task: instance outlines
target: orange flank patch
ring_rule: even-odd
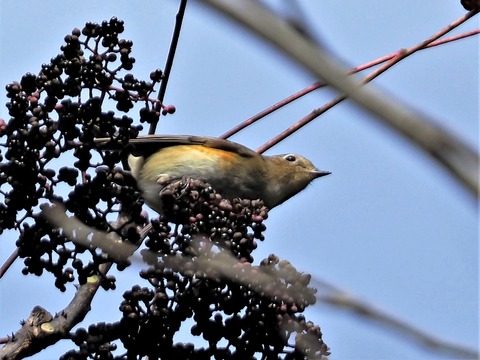
[[[195,175],[195,173],[203,173],[208,172],[217,173],[230,170],[237,167],[239,163],[239,155],[233,152],[223,150],[200,145],[178,145],[164,148],[148,158],[147,162],[151,164],[154,162],[155,166],[147,166],[148,171],[144,168],[144,176],[154,178],[160,175],[169,174],[174,176],[189,175]]]

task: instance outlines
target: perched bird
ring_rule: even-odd
[[[266,207],[270,209],[284,202],[301,191],[314,179],[330,174],[330,172],[318,170],[310,161],[300,155],[288,154],[269,156],[261,155],[243,145],[223,139],[210,137],[179,135],[147,135],[129,140],[134,149],[128,159],[132,175],[136,180],[146,204],[158,212],[162,213],[162,205],[159,194],[165,186],[184,177],[206,181],[219,193],[224,197],[231,200],[235,198],[252,199],[262,199]],[[97,139],[97,143],[107,142],[109,139]]]

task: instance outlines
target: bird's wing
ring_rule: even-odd
[[[130,139],[129,143],[133,145],[134,149],[133,153],[147,154],[151,154],[162,148],[180,145],[200,145],[236,153],[244,157],[253,157],[258,155],[256,152],[240,144],[227,140],[218,138],[210,137],[187,135],[146,135],[131,139]],[[106,145],[110,139],[96,139],[95,142],[101,145]],[[109,148],[106,146],[99,146],[105,148]]]

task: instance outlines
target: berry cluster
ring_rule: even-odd
[[[263,220],[267,218],[267,210],[261,201],[235,199],[231,204],[206,183],[192,179],[183,179],[166,187],[160,194],[166,215],[153,221],[145,243],[148,248],[141,251],[150,267],[139,274],[150,284],[145,287],[136,285],[124,293],[124,300],[119,307],[124,317],[118,322],[111,324],[102,323],[77,331],[73,338],[80,349],[66,354],[72,358],[80,358],[88,346],[94,346],[96,356],[104,355],[105,349],[117,349],[113,342],[112,333],[118,338],[131,358],[225,358],[240,359],[253,358],[257,355],[274,359],[281,358],[287,359],[322,358],[329,353],[319,327],[309,322],[300,314],[306,307],[315,303],[315,290],[308,287],[310,276],[300,273],[287,261],[280,261],[278,257],[271,255],[257,266],[253,266],[251,253],[256,247],[256,240],[263,240]],[[187,319],[194,319],[194,325],[188,328],[194,337],[202,337],[209,347],[199,347],[192,343],[174,342],[174,335],[187,323]]]
[[[57,287],[64,292],[67,283],[76,280],[84,284],[89,276],[97,273],[100,265],[111,260],[106,254],[72,242],[63,229],[51,227],[41,211],[55,202],[63,204],[68,212],[90,228],[115,233],[134,244],[141,238],[135,229],[147,222],[141,211],[143,203],[133,178],[117,166],[125,157],[125,149],[130,138],[137,136],[142,127],[125,114],[105,110],[107,102],[113,101],[118,112],[131,112],[137,105],[140,122],[155,123],[161,114],[173,113],[176,109],[151,100],[150,96],[163,77],[161,70],[152,71],[149,81],[138,80],[129,72],[136,61],[131,55],[132,42],[118,37],[124,30],[123,21],[113,18],[100,24],[87,23],[82,30],[74,29],[66,38],[61,53],[42,66],[38,75],[28,73],[19,81],[6,86],[10,121],[0,121],[0,233],[6,229],[18,231],[17,246],[25,264],[24,274],[42,275],[46,271],[53,273]],[[183,179],[166,187],[160,194],[165,210],[163,216],[151,222],[142,255],[149,268],[142,271],[139,280],[147,283],[146,288],[136,285],[124,293],[124,299],[120,306],[122,317],[117,323],[95,323],[69,336],[79,348],[65,353],[63,359],[162,358],[279,358],[288,359],[321,358],[329,353],[319,328],[306,320],[300,313],[315,301],[315,290],[308,287],[310,276],[300,273],[289,263],[272,255],[254,267],[252,253],[263,236],[268,211],[260,200],[226,200],[209,185],[197,179]],[[203,337],[207,347],[174,341],[174,335],[192,318],[191,335]],[[110,138],[120,151],[104,151],[94,142],[97,137]],[[115,288],[115,279],[111,276],[102,277],[102,286],[106,289]],[[117,357],[120,346],[127,352]],[[118,264],[120,270],[126,264]]]
[[[478,0],[461,0],[461,4],[465,9],[470,11],[473,10],[477,10],[480,8],[480,4]]]
[[[98,358],[112,358],[114,350],[120,347],[114,340],[120,339],[121,345],[132,359],[151,358],[208,359],[212,358],[237,359],[269,358],[274,359],[323,359],[330,351],[323,341],[320,328],[309,322],[299,313],[308,305],[316,301],[312,290],[307,288],[309,277],[298,273],[292,265],[286,261],[280,262],[275,256],[271,256],[259,266],[244,265],[244,273],[238,266],[240,276],[232,280],[222,279],[223,275],[213,279],[210,272],[208,278],[189,273],[190,264],[186,261],[183,265],[187,270],[180,273],[167,268],[156,268],[143,272],[142,276],[149,279],[153,288],[136,286],[124,293],[124,300],[120,306],[123,316],[119,322],[110,324],[102,323],[92,325],[87,329],[79,329],[71,338],[80,348],[68,352],[65,358],[81,359],[87,349]],[[194,325],[189,327],[191,335],[202,338],[208,345],[203,347],[193,344],[199,341],[192,339],[193,343],[175,342],[173,337],[188,323],[186,319],[194,319]],[[255,279],[249,279],[249,284],[244,280],[253,274],[268,274],[271,284],[255,284]],[[276,292],[279,296],[272,296],[272,292]]]
[[[38,75],[27,73],[20,81],[6,85],[10,121],[0,121],[0,136],[3,140],[0,146],[0,233],[6,229],[15,229],[19,234],[17,242],[20,257],[26,258],[23,272],[39,275],[46,271],[52,272],[56,278],[55,285],[64,291],[66,282],[74,281],[76,272],[81,283],[107,259],[90,250],[88,256],[82,255],[86,249],[72,243],[57,229],[53,229],[42,219],[40,206],[55,202],[63,203],[69,212],[89,226],[111,232],[111,222],[122,209],[128,209],[133,222],[142,223],[146,220],[140,217],[141,203],[134,181],[117,167],[124,156],[118,152],[97,151],[94,141],[95,137],[109,137],[125,144],[132,137],[137,136],[142,127],[126,115],[104,110],[107,104],[113,101],[120,112],[128,111],[136,104],[143,105],[139,111],[142,121],[153,121],[159,117],[155,102],[148,98],[162,78],[162,73],[159,69],[151,73],[152,81],[141,81],[124,71],[131,69],[136,59],[130,56],[133,42],[118,38],[124,29],[123,21],[113,18],[100,24],[87,23],[82,30],[75,29],[66,37],[60,54],[51,59],[50,63],[42,65]]]
[[[180,274],[167,268],[147,271],[142,274],[154,285],[153,289],[136,286],[124,294],[124,300],[119,309],[124,313],[120,324],[124,330],[123,345],[130,353],[154,358],[160,354],[168,354],[167,358],[223,358],[243,359],[253,358],[256,354],[273,359],[282,358],[321,358],[328,353],[328,349],[321,339],[322,335],[319,328],[308,322],[298,313],[303,310],[303,306],[315,301],[313,291],[300,281],[303,277],[287,262],[279,262],[276,257],[272,256],[260,266],[239,263],[224,265],[237,268],[238,274],[232,279],[227,279],[219,272],[205,270],[189,271],[192,267],[189,260],[184,263],[185,270]],[[200,337],[209,344],[204,348],[190,344],[176,343],[171,340],[188,318],[193,318],[195,324],[190,327],[190,334]],[[256,283],[252,274],[268,274],[269,283]],[[295,291],[302,296],[302,300],[288,296]],[[292,340],[293,346],[287,343],[288,338]]]
[[[166,238],[167,228],[163,222],[153,222],[153,227],[145,244],[153,251],[161,250],[162,254],[173,254],[178,251],[192,255],[196,255],[204,250],[206,245],[204,240],[208,241],[209,246],[217,246],[231,251],[234,256],[245,261],[252,262],[251,252],[257,247],[255,239],[264,240],[262,233],[266,228],[263,222],[268,216],[268,211],[261,200],[236,199],[231,203],[226,200],[209,185],[200,180],[190,179],[184,179],[173,183],[164,188],[160,194],[164,209],[164,215],[171,222],[177,224],[175,231]],[[166,240],[170,240],[166,247]]]

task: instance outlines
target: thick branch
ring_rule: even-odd
[[[34,307],[28,319],[22,324],[22,328],[18,330],[0,350],[0,359],[10,360],[21,359],[37,353],[60,340],[69,337],[69,331],[76,325],[83,320],[90,309],[90,305],[93,298],[100,285],[100,278],[96,276],[89,277],[86,284],[79,286],[71,302],[61,311],[54,317],[44,309],[39,306]],[[101,269],[103,274],[107,272],[111,264],[104,264]]]

